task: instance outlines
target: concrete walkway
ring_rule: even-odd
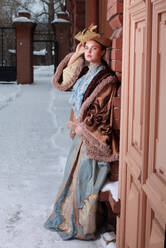
[[[0,225],[0,248],[83,248],[81,247],[92,248],[101,247],[100,242],[81,241],[77,240],[67,241],[62,241],[56,233],[46,230],[43,225],[47,217],[51,212],[57,191],[62,179],[66,158],[71,142],[68,136],[68,131],[66,128],[66,124],[69,114],[68,98],[71,93],[60,93],[53,88],[51,83],[53,72],[53,67],[40,67],[35,69],[35,81],[33,85],[0,84],[0,197],[1,201],[0,206],[0,214],[1,218]]]

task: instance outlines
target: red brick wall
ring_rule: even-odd
[[[73,46],[72,47],[71,49],[72,51],[74,47],[75,49],[76,44],[76,40],[74,38],[75,34],[81,30],[83,30],[85,27],[85,0],[66,0],[66,7],[70,14],[71,28],[71,42]]]
[[[99,33],[103,34],[107,37],[110,38],[112,33],[112,30],[109,24],[106,20],[107,12],[107,0],[106,1],[100,0],[99,1],[99,24],[98,22],[99,29]]]
[[[107,0],[107,21],[113,31],[112,36],[111,35],[112,42],[111,59],[111,66],[112,68],[116,73],[119,79],[121,80],[122,64],[122,36],[123,16],[123,0]]]

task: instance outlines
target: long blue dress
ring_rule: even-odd
[[[86,153],[86,148],[80,136],[76,135],[74,138],[68,157],[66,164],[63,181],[56,199],[53,211],[46,222],[44,226],[48,229],[58,232],[64,241],[65,240],[75,238],[82,239],[86,240],[95,239],[97,236],[99,225],[99,218],[102,214],[98,200],[99,192],[106,178],[109,171],[109,167],[107,162],[97,161],[88,157]],[[94,68],[93,73],[89,75],[89,81],[86,77],[86,86],[82,87],[85,79],[85,76],[78,80],[74,88],[74,91],[70,101],[77,117],[78,111],[81,105],[83,94],[88,86],[91,80],[104,66]]]

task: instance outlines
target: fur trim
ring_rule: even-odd
[[[83,97],[83,99],[82,103],[88,98],[99,84],[106,78],[111,75],[109,70],[107,69],[109,68],[101,70],[95,77],[94,75],[94,77],[88,86]]]
[[[92,159],[94,159],[100,161],[108,162],[119,161],[119,153],[109,154],[103,154],[103,152],[98,150],[99,149],[94,146],[91,146],[84,138],[83,141],[86,147],[86,152],[88,156]]]
[[[94,100],[96,97],[106,85],[111,84],[115,84],[117,83],[116,78],[115,78],[112,76],[108,76],[106,79],[102,80],[102,82],[97,86],[93,92],[82,105],[80,110],[79,112],[78,121],[81,122],[83,121],[83,118],[85,110],[87,110],[87,109]]]
[[[98,150],[99,149],[94,146],[91,146],[88,142],[87,140],[83,139],[83,143],[85,144],[86,148],[86,154],[92,159],[94,159],[100,161],[108,162],[119,161],[119,153],[109,154],[103,154],[103,152]]]
[[[54,87],[61,91],[65,91],[69,89],[74,85],[80,74],[83,68],[84,63],[84,59],[82,57],[78,58],[79,62],[79,64],[76,69],[76,72],[71,79],[67,84],[63,85],[60,84],[60,79],[62,75],[63,71],[63,70],[67,65],[69,61],[73,54],[74,53],[69,53],[71,54],[66,55],[66,57],[62,60],[58,66],[53,78],[53,83]]]
[[[94,159],[99,161],[108,162],[118,161],[119,159],[119,155],[118,153],[114,154],[109,155],[111,156],[106,155],[108,156],[101,154],[103,155],[99,154],[98,153],[96,149],[90,149],[86,148],[87,157],[88,156],[90,157],[88,158]]]
[[[101,151],[102,151],[102,153],[106,155],[111,154],[112,150],[111,151],[110,147],[105,144],[101,142],[97,139],[96,138],[96,137],[92,135],[92,133],[88,131],[84,123],[79,123],[80,127],[81,126],[83,133],[83,139],[89,140],[88,141],[88,143],[91,144]]]

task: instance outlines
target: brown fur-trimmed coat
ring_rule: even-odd
[[[87,155],[91,158],[96,160],[109,162],[118,160],[119,156],[119,137],[116,130],[113,129],[113,114],[112,101],[113,97],[117,95],[118,81],[117,79],[109,69],[106,69],[99,72],[94,78],[89,85],[84,95],[83,101],[81,107],[77,121],[72,111],[70,120],[68,125],[74,132],[74,128],[78,125],[82,128],[82,135],[83,141],[86,146]],[[61,62],[57,68],[56,72],[53,78],[53,85],[58,89],[62,91],[66,91],[70,90],[80,76],[87,72],[86,68],[84,65],[84,59],[81,57],[78,59],[76,69],[75,67],[74,73],[70,75],[69,79],[64,85],[63,80],[63,71],[67,66],[68,62],[72,55],[72,53],[66,56]]]

